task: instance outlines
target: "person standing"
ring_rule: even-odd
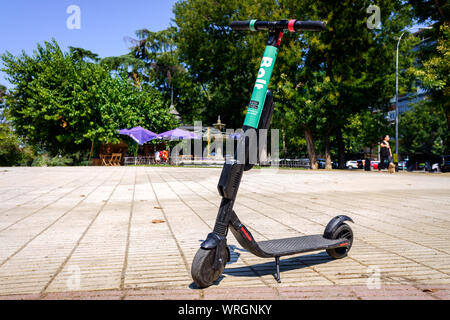
[[[379,167],[378,166],[379,171],[382,169],[388,169],[388,168],[390,164],[393,160],[392,155],[392,153],[389,142],[390,138],[389,135],[384,135],[380,144],[380,158],[381,156]]]

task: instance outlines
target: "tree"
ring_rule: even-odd
[[[421,153],[428,156],[437,155],[448,154],[450,151],[449,145],[444,142],[449,140],[450,133],[447,129],[445,118],[441,112],[437,112],[430,100],[424,100],[415,105],[412,109],[402,114],[400,118],[401,134],[401,138],[400,151],[404,154],[409,155],[413,155],[417,153]]]
[[[172,85],[172,79],[178,71],[182,71],[182,69],[178,62],[175,43],[174,39],[176,30],[173,26],[159,32],[153,32],[147,29],[141,29],[136,31],[136,35],[138,39],[128,38],[128,40],[133,46],[131,49],[131,54],[137,59],[141,60],[145,64],[147,73],[147,82],[152,83],[161,91],[170,92]]]
[[[97,54],[94,53],[89,50],[88,50],[81,48],[69,46],[70,53],[73,59],[78,62],[81,61],[99,62],[100,59]]]
[[[9,124],[5,123],[0,123],[0,166],[10,166],[15,165],[22,160],[22,153],[20,147],[20,140],[16,137]]]
[[[263,49],[266,36],[264,32],[238,32],[229,30],[229,23],[233,20],[246,20],[256,18],[260,20],[276,20],[294,17],[300,20],[321,20],[327,22],[327,29],[322,32],[306,32],[298,34],[285,34],[270,87],[275,93],[276,110],[272,127],[277,127],[297,138],[284,141],[294,143],[297,148],[306,145],[313,168],[317,167],[316,141],[320,141],[326,154],[327,166],[331,167],[332,142],[336,144],[340,158],[340,165],[344,166],[346,148],[344,140],[346,125],[350,117],[369,108],[386,110],[394,93],[395,38],[404,27],[412,24],[412,12],[410,6],[399,0],[385,0],[378,3],[383,12],[381,30],[371,30],[366,27],[368,1],[349,1],[331,2],[307,0],[301,2],[288,0],[276,1],[230,1],[226,2],[192,0],[177,2],[174,8],[175,20],[179,29],[178,46],[182,58],[192,76],[206,88],[211,103],[205,107],[205,116],[208,120],[219,114],[235,127],[241,125]],[[406,69],[413,61],[412,55],[405,55],[401,66]],[[411,85],[411,79],[405,77],[402,81],[402,88]],[[403,43],[404,49],[413,42],[409,40]]]
[[[422,62],[415,71],[415,73],[421,81],[421,83],[426,90],[429,98],[428,105],[436,114],[440,114],[446,121],[445,125],[450,133],[450,49],[450,24],[443,24],[440,28],[440,35],[437,42],[436,49],[437,54],[433,54],[427,59]],[[447,150],[449,149],[450,141],[448,135],[443,139]]]
[[[388,121],[384,113],[381,112],[375,113],[369,110],[364,110],[359,113],[351,115],[344,127],[344,136],[343,138],[348,152],[354,154],[359,153],[366,148],[372,149],[377,146],[384,134],[387,134],[386,129],[388,126]]]
[[[434,112],[441,115],[445,118],[447,126],[447,130],[450,131],[450,105],[449,98],[450,94],[449,81],[449,59],[450,51],[449,46],[450,24],[450,7],[448,2],[439,0],[411,0],[410,2],[413,6],[415,17],[419,23],[433,24],[432,30],[422,30],[423,37],[428,39],[426,45],[420,47],[418,54],[419,62],[414,74],[418,77],[422,85],[427,91],[427,95],[429,99],[428,107],[433,108]],[[444,143],[448,151],[450,141],[448,135]]]
[[[5,96],[7,89],[4,85],[0,85],[0,104],[4,103],[3,102],[4,97],[3,99],[4,95]]]
[[[377,2],[383,13],[381,17],[381,30],[371,30],[366,27],[368,1],[353,1],[327,2],[305,1],[297,7],[286,0],[286,5],[302,19],[323,20],[327,22],[327,30],[319,33],[305,33],[299,40],[307,44],[308,51],[304,58],[301,72],[297,72],[288,78],[296,79],[298,93],[301,112],[310,116],[304,118],[306,127],[315,127],[324,142],[326,158],[330,159],[330,148],[328,147],[330,135],[334,135],[338,151],[340,168],[344,167],[346,147],[344,139],[346,125],[352,116],[368,109],[386,109],[394,93],[394,70],[395,37],[401,29],[411,23],[412,15],[408,6],[399,1],[387,1]],[[410,55],[407,59],[402,59],[405,66],[412,63],[413,59]]]
[[[4,109],[5,111],[4,99],[5,101],[4,95],[5,97],[7,89],[5,86],[1,85],[0,86],[0,123],[3,123],[5,120]]]
[[[180,59],[185,65],[191,77],[201,88],[206,98],[201,101],[205,103],[202,109],[203,120],[208,123],[215,123],[219,114],[228,127],[235,128],[240,127],[242,124],[256,74],[264,47],[266,35],[262,33],[238,32],[232,31],[229,26],[231,20],[246,20],[250,18],[269,19],[277,8],[275,1],[270,0],[256,1],[244,1],[232,0],[228,1],[204,0],[178,1],[174,7],[175,20],[178,30],[176,42],[179,51]]]
[[[167,105],[174,105],[181,116],[183,121],[188,123],[201,118],[200,114],[205,104],[206,97],[199,84],[191,76],[187,70],[185,65],[180,61],[179,52],[176,45],[175,38],[177,35],[177,30],[174,26],[161,31],[153,32],[147,29],[140,29],[135,32],[135,38],[129,37],[125,37],[126,42],[131,45],[129,53],[118,57],[108,57],[101,60],[101,64],[113,70],[123,72],[125,70],[138,88],[143,84],[150,85],[155,88],[162,94]]]
[[[153,131],[165,130],[172,125],[172,120],[160,94],[151,87],[137,88],[130,82],[126,73],[111,73],[109,69],[95,63],[84,61],[79,54],[80,50],[64,53],[54,40],[38,46],[32,57],[23,52],[18,58],[7,52],[1,57],[5,66],[4,70],[13,86],[6,99],[8,110],[8,117],[19,136],[23,137],[24,142],[49,152],[53,155],[91,149],[96,142],[115,142],[119,140],[118,129],[142,125]]]
[[[419,22],[426,22],[437,21],[440,26],[444,22],[448,22],[450,17],[450,8],[449,4],[445,1],[441,0],[410,0],[409,2],[413,7],[415,12],[415,16]]]
[[[109,70],[115,71],[119,73],[127,72],[129,79],[133,81],[135,86],[139,88],[144,77],[145,73],[145,63],[139,59],[135,58],[131,53],[127,53],[127,54],[119,56],[113,56],[104,58],[100,60],[100,64]]]

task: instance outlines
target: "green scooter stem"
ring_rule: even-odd
[[[249,105],[248,105],[246,117],[244,122],[244,126],[251,127],[257,129],[259,123],[263,109],[269,84],[279,49],[277,46],[267,45],[262,60],[251,98]]]

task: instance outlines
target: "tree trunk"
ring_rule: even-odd
[[[444,152],[448,153],[450,149],[450,137],[449,135],[445,135],[447,136],[444,136]],[[449,132],[450,132],[450,110],[446,110],[446,114],[447,124]]]
[[[336,132],[336,138],[338,146],[338,153],[339,169],[345,169],[345,147],[342,132],[342,128],[339,127]]]
[[[435,3],[439,13],[443,20],[447,22],[446,16],[445,16],[440,4],[439,5],[439,1],[437,0],[435,0]]]
[[[91,140],[91,147],[88,161],[90,161],[93,155],[94,144],[94,140]]]
[[[304,128],[304,132],[307,146],[308,154],[309,156],[311,169],[316,170],[318,169],[317,157],[312,134],[311,129],[307,126],[305,124]]]
[[[287,153],[286,146],[285,134],[285,130],[283,128],[282,130],[282,139],[283,155],[284,159],[286,160],[287,155],[285,154]]]
[[[330,149],[330,145],[329,136],[330,130],[329,130],[324,134],[324,138],[325,164],[325,168],[326,170],[330,170],[332,169],[332,165]]]
[[[446,116],[448,129],[450,132],[450,110],[448,110],[444,113],[446,113]]]

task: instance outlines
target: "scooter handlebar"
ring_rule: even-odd
[[[294,27],[296,32],[301,31],[320,31],[325,30],[326,26],[326,23],[322,21],[295,21]]]
[[[230,27],[234,30],[250,30],[249,25],[251,20],[246,20],[242,21],[232,21],[230,25]]]
[[[268,21],[261,21],[254,19],[255,20],[235,21],[231,21],[230,27],[234,30],[249,30],[253,31],[266,30],[289,30],[290,32],[309,31],[321,31],[325,29],[326,23],[322,21],[298,21],[294,19],[292,20]]]

